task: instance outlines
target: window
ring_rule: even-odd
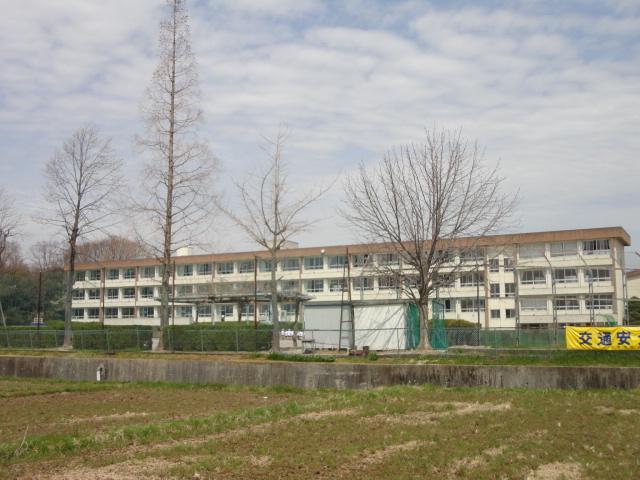
[[[484,282],[484,274],[479,272],[469,272],[461,274],[460,279],[460,286],[465,287],[482,285]]]
[[[455,288],[455,278],[454,274],[450,273],[449,274],[445,273],[440,273],[436,272],[433,278],[433,283],[435,288]]]
[[[505,297],[509,298],[514,297],[515,297],[515,284],[513,283],[505,283]]]
[[[500,284],[498,283],[494,283],[490,284],[490,296],[493,298],[499,298],[500,296]]]
[[[611,269],[594,268],[586,271],[587,276],[590,272],[593,283],[594,282],[611,282]]]
[[[482,249],[473,249],[469,250],[462,250],[459,255],[461,263],[467,262],[471,262],[476,263],[474,262],[483,263],[484,261],[484,253]]]
[[[461,312],[473,312],[484,311],[485,303],[484,299],[468,298],[464,298],[460,300],[461,304]]]
[[[528,244],[520,245],[520,258],[536,258],[545,256],[545,243],[535,243],[533,244]]]
[[[114,300],[119,298],[119,290],[117,289],[107,289],[107,299],[112,300]]]
[[[118,308],[105,308],[105,318],[109,319],[113,319],[118,318]]]
[[[177,268],[177,275],[180,276],[193,276],[193,265],[187,264],[183,265],[178,265]]]
[[[304,260],[304,266],[305,270],[314,270],[323,269],[323,262],[324,260],[322,256],[317,256],[313,257],[305,257]]]
[[[282,270],[285,271],[298,271],[300,268],[300,263],[299,258],[286,258],[282,260]]]
[[[299,282],[294,280],[286,280],[281,282],[281,287],[282,291],[287,292],[295,292],[299,291]]]
[[[306,291],[310,293],[316,293],[323,292],[324,288],[324,281],[322,280],[310,280],[306,282]]]
[[[329,268],[345,268],[346,266],[346,256],[344,255],[336,255],[338,256],[333,256],[329,257]]]
[[[176,296],[179,297],[184,297],[189,296],[193,294],[193,285],[178,285],[176,289]]]
[[[131,299],[135,298],[135,288],[124,288],[123,291],[123,298],[126,299]]]
[[[503,260],[503,267],[505,272],[512,272],[514,267],[513,266],[513,261],[511,258],[505,257]]]
[[[119,270],[117,269],[109,269],[107,272],[107,280],[118,280],[119,278]]]
[[[353,286],[354,290],[360,291],[367,290],[373,290],[374,286],[374,279],[371,277],[359,277],[353,280]]]
[[[234,312],[234,308],[232,304],[224,304],[219,306],[220,316],[222,321],[225,321],[225,319],[233,319]]]
[[[190,318],[192,315],[192,308],[191,306],[187,306],[181,305],[183,306],[177,306],[176,309],[176,317],[183,318]]]
[[[74,308],[72,311],[72,315],[73,319],[84,319],[84,309],[80,308]]]
[[[521,279],[521,283],[525,285],[533,285],[546,284],[546,276],[544,270],[530,270],[526,271],[522,271],[520,275]]]
[[[212,315],[212,309],[211,305],[199,305],[198,308],[198,316],[201,317],[211,317]]]
[[[89,280],[94,281],[100,280],[101,277],[100,272],[101,274],[100,270],[91,270],[87,273],[89,273]]]
[[[141,278],[154,278],[155,276],[155,269],[154,265],[149,267],[145,267],[140,270],[140,274]]]
[[[409,275],[403,278],[403,280],[405,287],[410,288],[417,288],[417,283],[418,279],[417,276],[413,275]]]
[[[98,319],[99,317],[99,308],[90,308],[88,309],[87,310],[87,318],[90,319]]]
[[[593,296],[593,303],[590,297],[587,297],[586,302],[586,308],[589,310],[593,308],[595,310],[611,310],[613,307],[612,295],[608,294],[598,294]]]
[[[332,279],[331,278],[329,288],[330,286],[330,292],[340,292],[344,290],[344,287],[345,283],[343,279]]]
[[[562,268],[554,270],[554,275],[556,283],[564,284],[569,283],[577,283],[578,279],[577,274],[577,270],[573,268]]]
[[[134,318],[135,316],[134,308],[132,307],[122,307],[121,310],[122,318]]]
[[[295,304],[288,303],[282,305],[281,310],[286,317],[290,317],[295,316],[295,310],[296,312]]]
[[[216,266],[216,270],[217,274],[224,275],[233,274],[234,272],[234,263],[232,262],[225,262],[221,263],[217,263]]]
[[[610,246],[608,238],[603,240],[591,240],[583,242],[583,254],[587,255],[608,254],[610,251]]]
[[[99,300],[100,298],[100,290],[98,289],[89,289],[88,292],[88,296],[89,300]]]
[[[522,298],[520,301],[520,306],[522,311],[547,311],[547,299],[543,297],[535,297],[531,298]]]
[[[73,300],[84,300],[85,298],[85,293],[83,289],[74,289],[73,292]]]
[[[271,260],[261,260],[259,263],[259,270],[262,272],[271,272],[272,268],[272,264]]]
[[[396,278],[391,276],[383,276],[378,279],[379,286],[379,290],[394,290],[398,287],[397,286]]]
[[[139,289],[140,298],[142,299],[153,299],[154,295],[154,291],[153,287],[142,287],[140,288]]]
[[[450,263],[454,261],[455,257],[452,251],[448,250],[439,250],[435,252],[435,254],[434,261],[441,263]]]
[[[133,268],[127,268],[123,270],[123,279],[134,279],[135,277],[135,269]]]
[[[197,269],[198,275],[203,276],[208,276],[212,274],[212,264],[208,263],[203,263],[205,264],[198,264]]]
[[[80,282],[85,281],[86,274],[85,271],[79,271],[75,272],[75,280],[76,282]]]
[[[246,320],[247,319],[252,319],[254,316],[254,307],[253,303],[243,303],[241,309],[241,318]]]
[[[248,261],[243,261],[239,262],[238,267],[239,274],[240,273],[253,273],[255,268],[253,259]]]
[[[213,285],[210,283],[202,283],[204,284],[199,284],[194,286],[195,290],[198,295],[207,295],[212,293],[213,291]]]
[[[489,260],[489,271],[492,272],[499,272],[500,263],[498,258],[493,258]]]
[[[155,308],[153,307],[139,307],[138,312],[139,310],[139,316],[142,318],[154,318],[155,314]]]
[[[575,310],[579,310],[579,302],[577,296],[561,296],[555,298],[555,304],[556,310],[566,311]]]
[[[455,311],[455,300],[449,299],[440,299],[440,301],[444,306],[444,311],[447,312],[451,312]]]
[[[500,319],[501,317],[501,313],[500,309],[492,309],[491,312],[491,319]]]
[[[577,242],[553,242],[550,246],[550,253],[551,257],[573,256],[577,255]]]
[[[511,319],[516,317],[516,313],[515,309],[506,309],[505,312],[505,316],[507,319]]]
[[[369,259],[369,255],[367,254],[362,254],[360,255],[355,255],[351,258],[353,258],[353,267],[363,267],[367,265],[368,265]]]
[[[399,258],[397,254],[393,253],[386,253],[384,254],[378,254],[377,257],[378,264],[382,266],[387,266],[398,265],[399,263]]]

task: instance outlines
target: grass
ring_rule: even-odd
[[[366,363],[370,362],[400,364],[442,364],[475,365],[527,365],[640,367],[640,351],[582,351],[560,350],[532,350],[528,351],[488,349],[484,352],[471,354],[458,351],[448,351],[433,353],[428,355],[412,354],[403,354],[399,356],[394,353],[389,354],[370,352],[368,356],[362,357],[337,356],[333,354],[325,354],[307,355],[283,353],[183,353],[117,352],[109,355],[109,358],[140,359],[158,358],[180,360],[191,360],[256,362],[275,361],[310,362],[333,362]],[[0,350],[0,355],[53,356],[68,356],[80,358],[104,358],[106,353],[98,351],[77,351],[65,352],[53,350]]]
[[[562,391],[416,387],[393,387],[364,391],[302,391],[294,389],[190,386],[167,384],[101,384],[0,378],[0,391],[6,392],[0,412],[0,478],[107,478],[161,478],[192,479],[197,472],[200,478],[337,478],[362,479],[459,478],[463,479],[534,478],[603,478],[603,471],[610,480],[636,478],[640,461],[636,455],[640,437],[640,391]],[[130,417],[122,423],[111,412],[128,412],[147,412],[145,417]],[[96,417],[111,414],[106,422]]]

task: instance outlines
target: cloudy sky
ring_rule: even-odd
[[[640,2],[636,0],[493,2],[436,1],[192,0],[190,6],[194,50],[199,63],[204,121],[201,132],[222,164],[213,187],[224,196],[232,195],[231,180],[255,169],[262,159],[261,136],[273,134],[282,122],[291,130],[286,155],[294,186],[304,189],[349,173],[359,162],[376,163],[389,147],[421,140],[425,127],[462,128],[465,136],[479,141],[488,162],[499,162],[509,190],[519,190],[518,229],[523,231],[623,225],[639,245],[640,222]],[[4,3],[0,20],[0,185],[17,198],[25,221],[23,241],[27,244],[53,234],[29,219],[43,207],[43,165],[61,142],[80,126],[91,121],[112,139],[124,162],[130,189],[137,189],[143,155],[134,146],[134,136],[142,131],[139,106],[154,67],[158,28],[164,5],[161,0],[25,0]],[[308,214],[318,220],[315,228],[298,239],[305,246],[357,241],[352,232],[334,215],[342,196],[339,182]],[[253,248],[224,218],[217,218],[210,236],[212,250]]]

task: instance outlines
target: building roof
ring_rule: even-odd
[[[516,244],[562,241],[573,241],[589,239],[603,239],[614,238],[619,239],[626,247],[631,244],[630,236],[621,226],[594,228],[535,232],[508,234],[490,235],[484,237],[478,241],[477,237],[463,237],[453,241],[454,247],[462,247],[474,245],[481,247]],[[280,251],[280,258],[316,255],[323,253],[327,255],[338,255],[345,254],[348,248],[350,254],[360,254],[369,253],[373,250],[383,251],[391,249],[389,244],[364,243],[360,244],[308,247],[284,249]],[[172,257],[176,264],[184,264],[216,262],[261,259],[269,259],[269,254],[264,250],[255,251],[218,253]],[[82,263],[76,265],[77,270],[96,268],[137,267],[156,265],[161,261],[154,257],[148,258]]]
[[[640,276],[640,269],[636,269],[631,271],[626,274],[627,278],[628,279],[632,279],[639,278]]]

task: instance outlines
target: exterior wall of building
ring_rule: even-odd
[[[489,237],[479,242],[479,255],[462,254],[457,249],[452,254],[452,260],[440,273],[456,272],[453,283],[439,287],[436,295],[445,305],[445,318],[478,322],[485,327],[513,328],[518,320],[522,326],[532,327],[553,324],[576,324],[614,322],[622,323],[624,312],[623,290],[624,248],[630,242],[624,229],[616,228],[509,235]],[[349,249],[351,298],[356,302],[372,303],[407,299],[407,295],[395,286],[387,271],[408,277],[413,273],[397,259],[376,252],[377,245],[354,245],[349,247],[301,248],[281,251],[277,268],[280,289],[300,292],[312,297],[310,304],[335,304],[348,299],[348,293],[341,290],[341,282],[346,282],[347,270],[344,260]],[[79,265],[73,303],[74,321],[100,321],[113,325],[135,324],[159,325],[160,266],[152,259]],[[181,302],[180,298],[204,293],[213,286],[230,291],[254,292],[254,277],[262,289],[270,279],[269,263],[263,251],[244,253],[176,257],[175,297],[176,302],[174,323],[212,322],[226,320],[254,320],[253,304],[223,304],[194,306]],[[292,303],[281,306],[281,319],[292,321],[296,314]],[[269,321],[268,305],[259,305],[259,321]],[[460,246],[468,244],[468,239],[461,239]],[[252,263],[257,260],[257,273]]]

